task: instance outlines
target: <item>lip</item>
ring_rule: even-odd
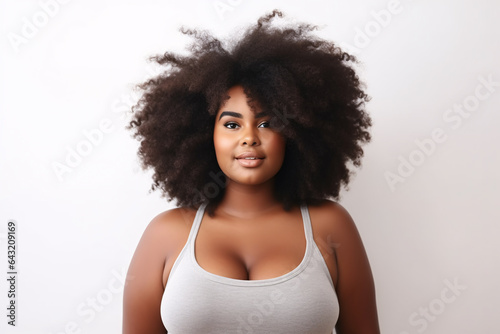
[[[256,167],[260,166],[263,162],[264,158],[255,152],[244,152],[236,157],[236,159],[242,167]],[[244,159],[246,158],[256,158],[254,159]]]
[[[258,159],[262,159],[265,158],[261,156],[255,152],[245,152],[241,154],[237,156],[236,155],[236,159],[251,157],[258,158]]]
[[[236,159],[241,166],[246,167],[257,167],[263,164],[264,159],[262,158],[258,158],[253,160],[241,158],[242,159]]]

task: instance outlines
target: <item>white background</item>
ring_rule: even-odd
[[[149,191],[152,173],[141,171],[136,155],[137,144],[124,128],[127,119],[125,111],[135,99],[132,87],[155,71],[145,58],[167,50],[182,51],[188,40],[177,31],[180,24],[207,29],[223,38],[274,8],[280,8],[292,19],[321,25],[320,36],[336,41],[361,59],[359,73],[373,99],[367,106],[374,121],[372,142],[365,147],[364,165],[340,201],[354,217],[364,241],[375,278],[380,321],[382,333],[499,333],[500,234],[498,201],[499,177],[500,36],[500,2],[494,0],[464,1],[396,0],[292,1],[141,1],[137,0],[71,1],[44,9],[42,4],[54,1],[9,1],[0,1],[0,240],[2,277],[6,276],[6,228],[9,218],[18,222],[18,304],[16,329],[6,325],[7,279],[0,280],[1,333],[117,333],[121,332],[122,278],[145,226],[157,214],[176,205]],[[54,164],[65,164],[69,154],[79,148],[89,153],[61,175],[55,172]],[[99,128],[103,121],[111,127],[89,147],[84,133]],[[441,133],[432,145],[429,140],[436,131]],[[485,87],[480,78],[494,83]],[[463,116],[454,111],[462,105]],[[386,175],[395,180],[391,187]],[[447,285],[459,285],[452,291]]]

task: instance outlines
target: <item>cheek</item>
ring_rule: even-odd
[[[221,134],[216,131],[214,131],[213,142],[214,140],[214,146],[217,158],[218,159],[220,165],[221,159],[225,159],[226,160],[231,158],[232,156],[232,151],[231,142]]]
[[[285,153],[285,143],[286,143],[285,139],[281,136],[275,135],[275,137],[270,141],[270,145],[269,150],[272,151],[273,155],[283,161]]]

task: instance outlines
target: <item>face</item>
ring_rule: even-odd
[[[221,169],[228,179],[237,183],[255,185],[263,183],[273,178],[282,166],[285,152],[285,139],[281,134],[270,127],[270,115],[266,115],[259,110],[254,113],[247,103],[247,98],[241,86],[234,86],[228,92],[229,98],[219,110],[215,118],[214,135],[214,144],[218,163]]]

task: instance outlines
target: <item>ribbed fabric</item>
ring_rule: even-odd
[[[203,269],[196,261],[194,247],[196,238],[206,205],[202,204],[197,211],[187,242],[172,267],[161,303],[161,314],[162,320],[169,334],[219,334],[223,333],[246,334],[284,334],[303,334],[307,333],[322,334],[332,334],[339,314],[339,304],[327,266],[313,238],[311,223],[307,206],[302,204],[301,209],[306,239],[306,251],[301,263],[292,271],[275,278],[259,280],[241,280],[215,275]]]

